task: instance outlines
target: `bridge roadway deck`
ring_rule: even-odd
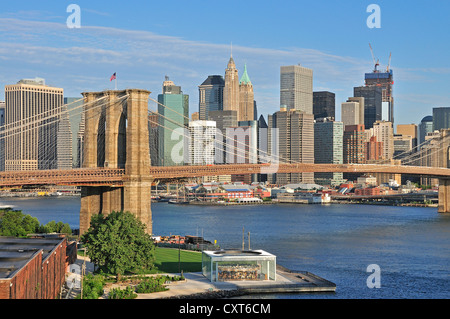
[[[450,169],[446,168],[414,166],[367,164],[312,164],[303,163],[299,164],[232,164],[197,166],[193,166],[149,167],[148,173],[154,180],[163,179],[184,178],[195,177],[221,175],[250,174],[321,172],[366,173],[379,173],[400,174],[417,175],[440,178],[450,178]],[[108,186],[121,187],[126,176],[125,169],[113,168],[79,168],[81,169],[61,170],[10,171],[4,172],[0,172],[0,186],[46,185],[65,185],[88,186]]]

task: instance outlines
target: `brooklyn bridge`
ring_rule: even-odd
[[[220,175],[294,173],[318,172],[369,173],[404,174],[435,178],[439,179],[439,198],[438,213],[450,213],[450,170],[448,166],[448,154],[450,142],[447,135],[441,134],[437,142],[438,147],[433,151],[440,156],[440,167],[421,166],[421,157],[431,155],[418,153],[414,155],[414,160],[404,161],[400,165],[384,164],[329,164],[295,163],[276,157],[270,161],[262,163],[220,164],[209,165],[151,166],[149,142],[149,113],[148,106],[150,91],[136,89],[83,93],[84,103],[79,107],[85,118],[83,158],[82,168],[62,170],[28,170],[0,172],[0,187],[10,187],[28,185],[72,185],[81,187],[80,234],[88,229],[91,216],[101,213],[106,215],[112,211],[128,211],[134,214],[146,225],[148,233],[152,234],[151,186],[155,181]],[[1,132],[3,139],[47,124],[52,115],[43,114],[29,123],[14,123],[8,126]]]

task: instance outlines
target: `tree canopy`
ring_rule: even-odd
[[[93,263],[99,266],[101,270],[107,273],[122,275],[128,272],[133,272],[142,273],[152,269],[155,261],[155,249],[153,241],[150,235],[145,232],[145,225],[132,214],[128,212],[114,212],[107,215],[99,214],[93,216],[88,231],[80,238],[87,249],[87,254]]]
[[[70,226],[61,222],[56,223],[55,221],[51,221],[45,225],[40,224],[39,220],[35,217],[29,215],[25,215],[19,210],[4,209],[6,210],[0,210],[0,236],[24,237],[28,234],[35,233],[49,233],[53,232],[70,234],[71,230]]]

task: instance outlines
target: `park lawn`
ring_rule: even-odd
[[[201,252],[181,250],[176,249],[172,248],[168,248],[156,247],[155,256],[156,258],[155,265],[161,273],[180,273],[180,268],[184,273],[189,272],[201,272],[201,268],[202,256]],[[179,251],[180,253],[180,264],[179,261]]]

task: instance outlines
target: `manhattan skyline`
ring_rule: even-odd
[[[330,91],[336,93],[336,119],[340,120],[340,105],[353,95],[353,87],[364,85],[364,73],[372,72],[373,64],[369,43],[373,46],[375,56],[380,60],[380,70],[385,70],[392,51],[391,67],[394,72],[395,124],[419,123],[424,116],[431,115],[433,107],[450,106],[450,95],[447,90],[450,77],[450,64],[447,58],[450,45],[443,37],[450,28],[446,15],[450,10],[450,4],[438,1],[412,1],[405,5],[381,1],[368,1],[336,3],[327,0],[312,4],[305,1],[285,1],[278,3],[249,1],[245,3],[230,1],[225,4],[175,1],[169,6],[156,2],[133,1],[128,5],[103,1],[54,2],[50,1],[33,2],[25,1],[18,3],[4,3],[0,15],[0,85],[16,84],[22,78],[44,77],[48,85],[64,88],[64,96],[81,97],[80,92],[114,89],[114,83],[109,81],[112,74],[117,71],[118,89],[141,88],[150,90],[154,99],[162,90],[162,84],[166,75],[183,88],[184,93],[190,96],[190,114],[198,111],[198,86],[210,75],[224,75],[232,44],[233,57],[241,77],[245,63],[252,80],[259,114],[267,115],[277,111],[280,105],[280,66],[300,64],[313,70],[313,91]],[[381,29],[371,29],[365,24],[369,14],[365,9],[373,2],[381,7]],[[65,10],[70,3],[79,4],[81,11],[81,28],[70,29],[65,25],[70,13]],[[0,100],[4,100],[3,89]],[[228,10],[234,14],[224,14]]]

